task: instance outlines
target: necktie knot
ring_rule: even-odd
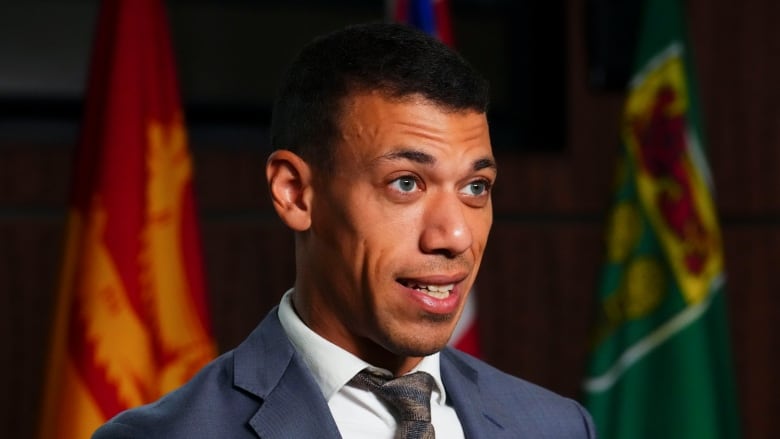
[[[427,439],[435,438],[431,422],[430,405],[431,393],[435,383],[432,376],[424,372],[417,372],[392,379],[388,377],[376,374],[364,369],[353,378],[351,384],[370,390],[391,407],[398,422],[398,437],[406,439],[414,438]]]

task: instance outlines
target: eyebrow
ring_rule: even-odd
[[[376,158],[374,161],[379,161],[386,160],[390,161],[401,160],[408,160],[417,163],[427,165],[432,165],[436,163],[436,158],[433,156],[425,152],[413,149],[404,148],[387,153]],[[478,159],[473,162],[472,168],[474,171],[478,171],[487,168],[497,169],[495,161],[491,158],[486,157]]]
[[[483,158],[475,161],[473,165],[473,170],[478,171],[483,169],[490,168],[497,170],[497,166],[494,160],[490,158]]]
[[[432,155],[418,150],[410,149],[399,149],[388,153],[378,157],[377,160],[387,160],[391,161],[400,160],[407,160],[421,164],[432,165],[437,161]]]

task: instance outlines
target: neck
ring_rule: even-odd
[[[422,357],[413,357],[397,355],[370,340],[366,339],[363,348],[357,353],[353,352],[355,355],[374,366],[389,370],[395,377],[400,376],[408,373],[421,362]]]
[[[329,325],[318,320],[316,325],[311,316],[317,314],[317,306],[306,298],[306,294],[301,294],[296,284],[295,292],[292,296],[293,309],[304,324],[324,338],[373,366],[388,370],[395,376],[400,376],[409,372],[420,363],[423,357],[397,354],[387,349],[380,344],[368,338],[355,338],[347,334],[340,334],[346,330],[338,324]]]

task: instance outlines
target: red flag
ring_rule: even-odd
[[[388,11],[394,21],[408,24],[436,37],[449,46],[454,46],[454,40],[451,23],[448,0],[390,0],[388,4]],[[481,356],[481,352],[479,338],[475,291],[472,289],[462,314],[450,340],[450,345],[477,357]]]
[[[100,425],[121,410],[152,401],[185,382],[215,354],[207,310],[192,187],[192,164],[187,144],[165,12],[159,0],[107,0],[102,3],[94,49],[81,138],[77,152],[62,274],[53,329],[40,432],[42,438],[87,438]]]

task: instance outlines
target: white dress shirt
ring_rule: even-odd
[[[396,420],[382,401],[372,392],[347,384],[356,374],[365,368],[384,370],[373,366],[320,336],[305,325],[293,308],[292,301],[293,288],[285,293],[281,301],[278,312],[280,321],[291,342],[311,371],[327,402],[343,439],[362,439],[366,438],[393,439],[396,428]],[[431,395],[431,419],[438,438],[464,438],[463,430],[454,408],[447,403],[445,388],[442,382],[439,364],[439,353],[424,357],[412,371],[423,371],[429,373],[434,379],[436,384]]]

